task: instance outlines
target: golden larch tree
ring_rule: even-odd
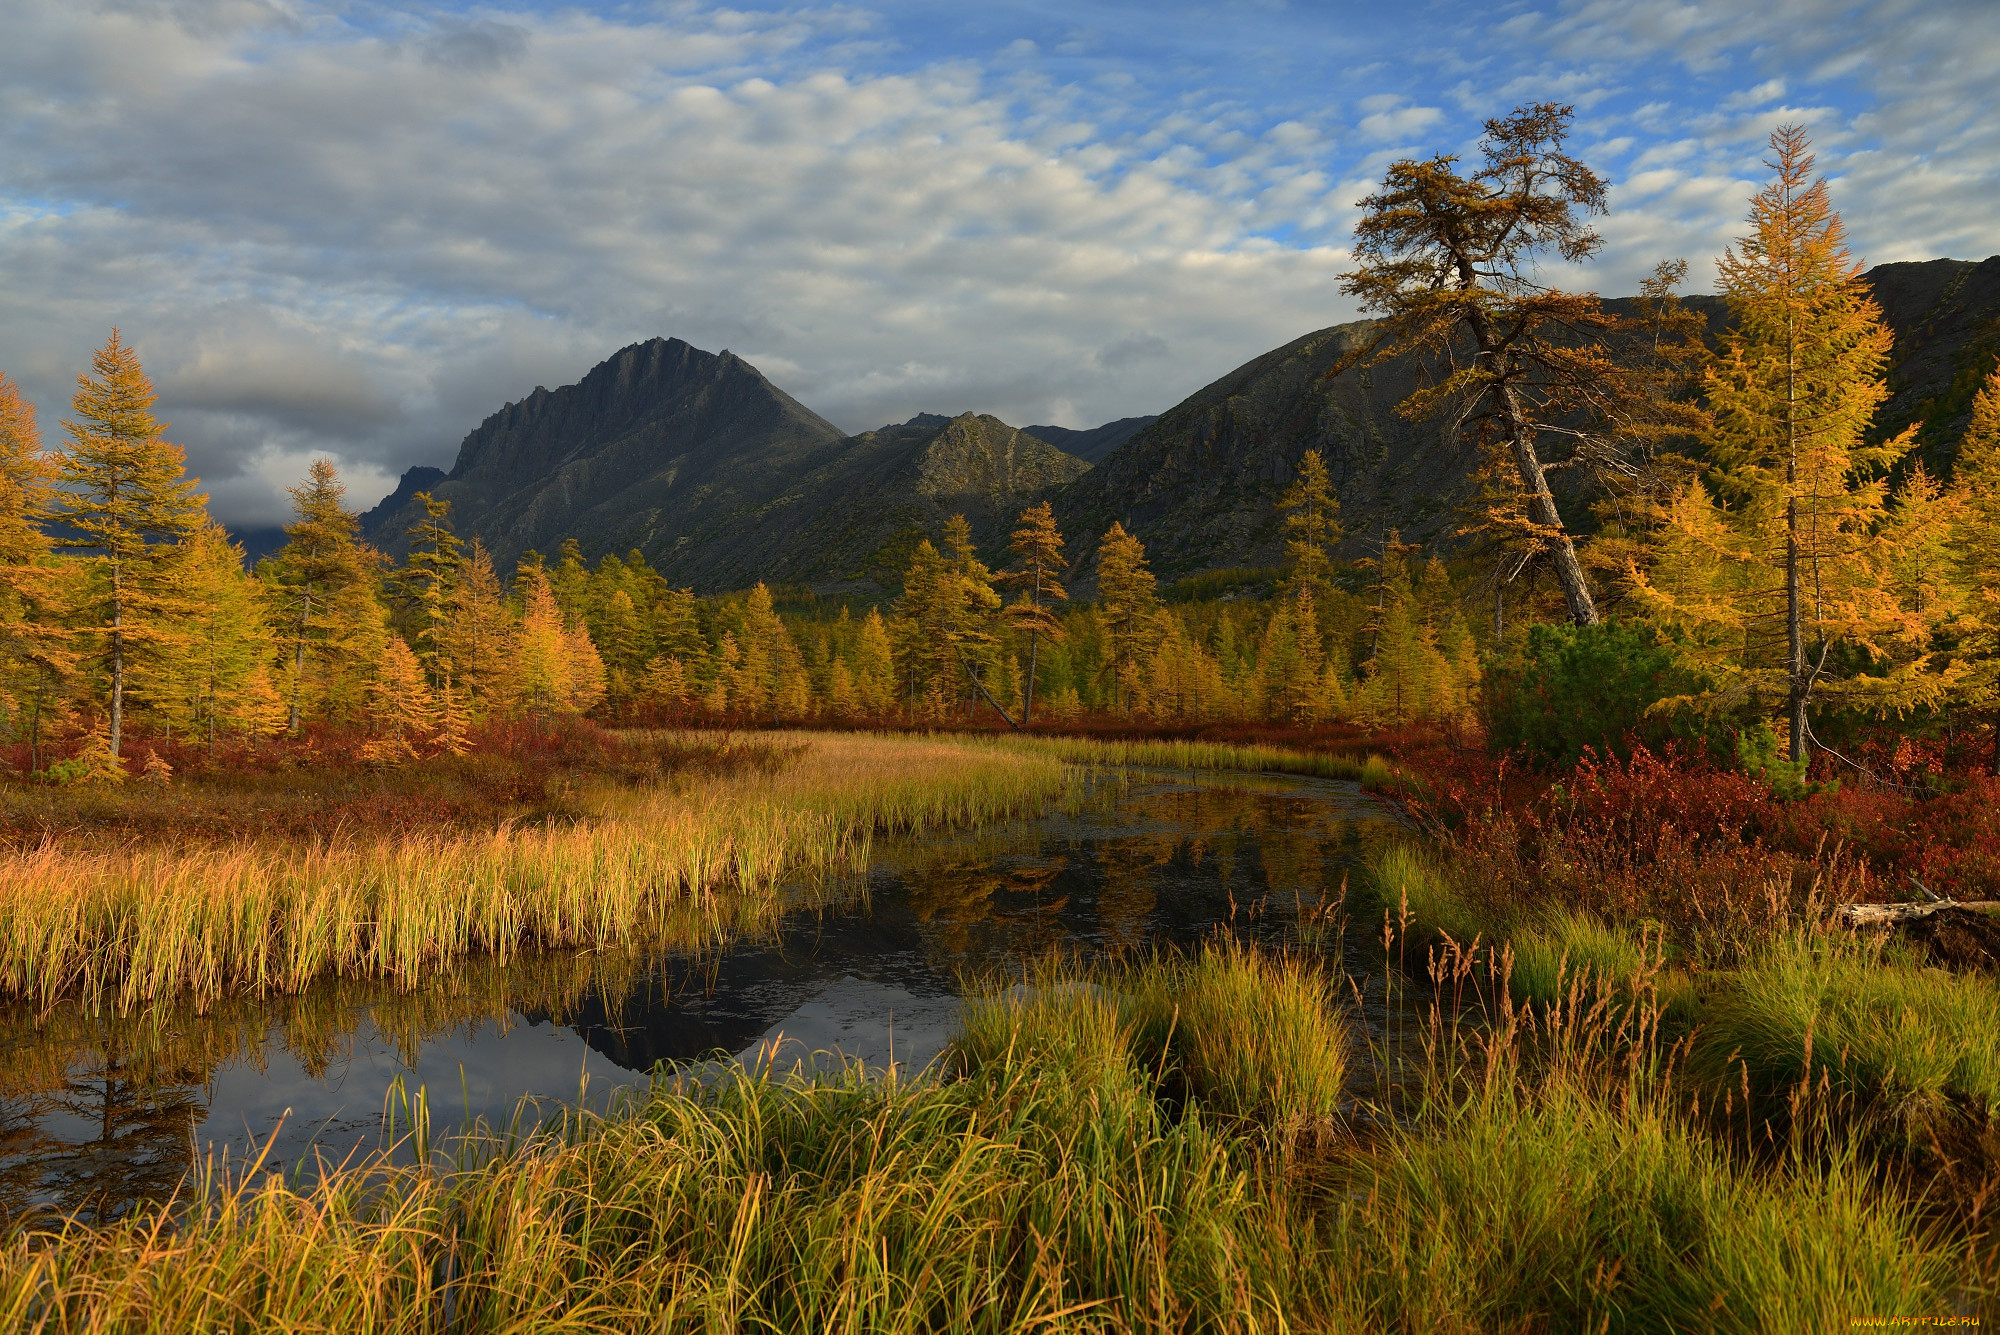
[[[184,540],[197,529],[206,500],[186,474],[184,451],[163,438],[164,425],[151,414],[157,397],[135,353],[115,329],[93,356],[91,374],[79,376],[71,417],[64,424],[69,443],[57,458],[57,488],[50,511],[60,533],[56,546],[98,554],[100,570],[80,619],[94,641],[92,656],[108,678],[106,742],[113,757],[121,754],[127,674],[134,655],[160,646],[173,598],[170,568]]]
[[[1966,703],[1986,718],[1993,730],[1990,771],[2000,776],[2000,366],[1996,366],[1976,397],[1970,421],[1954,463],[1952,493],[1957,501],[1952,536],[1960,587],[1963,592],[1964,634],[1958,653],[1966,672],[1958,690]]]
[[[1006,610],[1008,625],[1028,639],[1028,659],[1021,705],[1023,726],[1031,725],[1038,664],[1038,652],[1041,641],[1059,641],[1063,625],[1051,605],[1069,598],[1060,578],[1066,567],[1063,557],[1064,541],[1049,502],[1044,501],[1021,512],[1008,547],[1016,562],[999,577],[999,582],[1019,588],[1018,598]]]
[[[1931,668],[1932,615],[1899,599],[1889,532],[1889,471],[1912,447],[1912,433],[1872,442],[1869,430],[1889,391],[1884,377],[1892,339],[1851,255],[1825,180],[1813,178],[1814,160],[1803,128],[1786,125],[1772,136],[1774,178],[1751,200],[1750,231],[1717,262],[1731,321],[1705,379],[1714,424],[1707,437],[1707,476],[1676,496],[1655,539],[1653,568],[1634,579],[1634,595],[1655,618],[1677,626],[1723,680],[1725,698],[1781,701],[1794,765],[1806,761],[1811,742],[1808,708],[1816,698],[1880,710],[1911,708],[1938,699],[1944,679]]]

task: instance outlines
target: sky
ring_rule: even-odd
[[[1358,4],[1286,0],[769,3],[381,4],[360,0],[5,0],[0,23],[0,369],[25,389],[54,445],[78,374],[114,324],[136,348],[219,519],[244,528],[278,523],[310,458],[331,457],[364,507],[412,463],[449,466],[464,435],[503,404],[572,381],[624,345],[662,334],[742,356],[806,405],[851,432],[932,410],[1074,427],[1165,409],[1246,360],[1357,313],[1338,288],[1360,199],[1396,158],[1475,152],[1482,122],[1532,100],[1575,105],[1574,150],[1612,183],[1601,256],[1563,280],[1610,295],[1627,292],[1662,257],[1691,261],[1690,290],[1709,290],[1714,256],[1738,233],[1776,125],[1808,125],[1859,257],[1870,263],[2000,253],[2000,0],[1508,0]]]

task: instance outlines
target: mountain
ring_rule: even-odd
[[[401,555],[418,509],[409,498],[420,489],[451,501],[458,532],[482,539],[503,571],[527,548],[553,553],[567,537],[577,537],[593,555],[639,548],[672,580],[708,584],[722,553],[770,500],[840,451],[844,434],[774,386],[751,365],[729,352],[707,353],[677,339],[655,339],[623,348],[574,384],[552,392],[542,387],[495,413],[464,439],[452,469],[440,480],[433,470],[412,470],[390,497],[363,518],[363,534],[392,555]]]
[[[1130,438],[1054,500],[1080,570],[1099,537],[1114,519],[1144,539],[1155,570],[1168,579],[1218,567],[1274,565],[1281,556],[1281,530],[1274,508],[1305,450],[1318,448],[1325,456],[1341,501],[1346,556],[1358,555],[1384,528],[1397,527],[1407,541],[1448,542],[1459,525],[1458,508],[1471,496],[1470,459],[1436,422],[1408,422],[1394,408],[1415,385],[1415,365],[1408,358],[1326,374],[1363,344],[1375,326],[1366,320],[1320,330],[1257,358],[1195,393]],[[1937,470],[1945,472],[1974,394],[2000,351],[2000,256],[1980,262],[1948,260],[1880,265],[1866,274],[1896,340],[1890,371],[1892,397],[1881,418],[1891,430],[1915,423]],[[1718,332],[1727,318],[1724,303],[1712,296],[1689,299]]]
[[[1158,419],[1155,415],[1123,418],[1088,430],[1076,430],[1053,426],[1028,426],[1025,431],[1069,454],[1094,464],[1100,462],[1136,433]]]
[[[450,499],[460,533],[482,537],[503,569],[526,548],[552,553],[573,536],[590,557],[638,549],[671,580],[707,592],[741,587],[760,579],[831,589],[893,587],[920,537],[937,535],[949,514],[965,512],[987,557],[998,557],[1018,509],[1040,497],[1053,500],[1079,573],[1114,519],[1145,540],[1156,572],[1169,579],[1219,567],[1275,565],[1282,549],[1275,504],[1307,448],[1323,452],[1339,492],[1350,557],[1392,526],[1408,540],[1448,544],[1472,489],[1469,456],[1438,422],[1406,422],[1394,409],[1416,384],[1416,365],[1405,359],[1327,374],[1363,345],[1374,326],[1360,321],[1309,333],[1216,379],[1158,418],[1130,417],[1085,432],[1045,425],[1022,430],[985,415],[924,415],[847,438],[729,352],[711,354],[669,338],[623,348],[576,384],[511,403],[467,436],[449,473],[415,468],[363,522],[371,541],[400,556],[420,489]],[[1914,424],[1935,470],[1946,473],[1974,393],[2000,350],[2000,256],[1985,260],[1884,264],[1866,274],[1896,338],[1885,424]],[[1689,298],[1719,332],[1727,313],[1716,297]]]

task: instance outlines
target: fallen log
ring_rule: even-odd
[[[1923,903],[1870,904],[1852,903],[1841,906],[1837,915],[1852,926],[1896,925],[1928,917],[1942,911],[1953,909],[1982,912],[2000,912],[2000,901],[1976,901],[1962,902],[1945,898]]]

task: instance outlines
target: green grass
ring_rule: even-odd
[[[1701,1053],[1718,1070],[1740,1061],[1753,1086],[1765,1094],[1781,1093],[1806,1080],[1825,1082],[1832,1093],[1915,1127],[1954,1110],[1990,1120],[2000,1108],[2000,988],[1990,975],[1952,973],[1879,958],[1861,945],[1835,938],[1798,935],[1778,940],[1712,990],[1701,1008]]]
[[[1953,1310],[1965,1249],[1936,1235],[1904,1197],[1876,1190],[1853,1160],[1750,1170],[1651,1102],[1615,1102],[1560,1080],[1538,1089],[1515,1085],[1430,1110],[1417,1126],[1370,1155],[1337,1166],[1329,1185],[1355,1202],[1333,1220],[1333,1247],[1352,1268],[1342,1279],[1349,1309],[1366,1315],[1359,1328],[1388,1330],[1797,1331],[1845,1329],[1854,1316],[1935,1316]]]
[[[1402,928],[1406,923],[1421,932],[1447,935],[1461,946],[1470,946],[1477,937],[1491,942],[1494,927],[1458,884],[1447,863],[1420,845],[1405,842],[1386,845],[1365,869],[1362,888],[1377,909],[1387,912]]]
[[[1006,1052],[1069,1069],[1085,1085],[1141,1069],[1214,1117],[1268,1129],[1283,1139],[1336,1115],[1351,1047],[1348,1027],[1323,974],[1298,958],[1267,955],[1227,941],[1208,945],[1192,957],[1164,956],[1116,973],[1076,974],[1058,965],[1039,965],[1026,994],[985,994],[970,1001],[955,1053],[965,1069],[982,1069]]]
[[[1555,1001],[1572,987],[1615,986],[1648,978],[1658,968],[1656,953],[1630,933],[1586,913],[1559,909],[1541,915],[1529,926],[1514,932],[1509,939],[1513,951],[1510,981],[1516,999],[1546,1003]]]

